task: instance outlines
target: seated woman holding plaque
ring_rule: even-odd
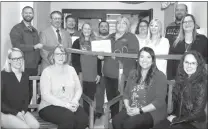
[[[129,75],[127,80],[127,84],[124,91],[124,102],[125,108],[115,116],[112,120],[113,128],[116,129],[147,129],[151,128],[162,120],[167,116],[167,109],[165,100],[167,91],[167,81],[165,75],[160,71],[158,69],[156,65],[156,58],[154,52],[151,48],[145,47],[144,47],[139,51],[138,55],[138,59],[137,68],[131,71]]]
[[[39,114],[40,116],[43,120],[51,122],[58,125],[58,129],[84,129],[87,127],[88,123],[88,117],[86,113],[84,112],[83,108],[79,106],[79,101],[81,97],[82,93],[82,88],[78,77],[76,73],[75,69],[67,64],[68,60],[68,55],[66,51],[63,47],[59,45],[51,52],[49,60],[50,61],[52,65],[51,65],[44,69],[40,79],[40,83],[41,97],[42,97],[41,102],[39,106]]]

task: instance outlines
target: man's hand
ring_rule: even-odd
[[[98,56],[97,55],[98,59],[103,60],[104,58],[104,56]]]
[[[35,45],[34,44],[34,49],[42,49],[43,48],[43,44],[39,43]]]
[[[97,85],[100,81],[100,77],[101,78],[98,74],[95,80],[96,82]]]

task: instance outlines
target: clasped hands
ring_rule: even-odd
[[[130,116],[134,116],[135,115],[140,114],[140,109],[135,107],[131,107],[130,106],[126,107],[127,114]]]
[[[72,99],[72,101],[66,104],[65,107],[73,112],[76,112],[79,106],[79,102],[77,101],[73,101]]]

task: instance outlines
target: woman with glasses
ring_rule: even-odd
[[[24,128],[28,129],[33,128],[39,128],[39,123],[35,118],[29,111],[28,113],[28,106],[30,102],[29,98],[30,94],[29,89],[29,76],[28,74],[24,72],[25,68],[25,64],[23,52],[20,49],[16,48],[12,48],[8,50],[8,55],[3,69],[1,72],[1,123],[3,128],[9,128],[7,129],[14,128]]]
[[[119,95],[118,87],[119,69],[119,62],[123,65],[120,68],[123,67],[123,75],[121,80],[125,82],[129,74],[129,71],[135,66],[136,62],[136,60],[135,59],[125,58],[105,57],[104,60],[103,71],[106,89],[106,92],[108,101],[112,100],[112,99],[118,95]],[[117,19],[116,24],[116,32],[110,35],[109,38],[111,41],[111,45],[112,53],[136,53],[139,49],[139,44],[137,39],[135,35],[129,32],[130,28],[130,24],[129,19],[123,16],[119,16]],[[116,115],[119,111],[119,103],[114,104],[116,105],[111,106],[111,118]]]
[[[75,69],[80,78],[81,83],[82,81],[83,87],[83,93],[88,96],[91,100],[94,100],[94,98],[96,91],[97,84],[100,82],[101,75],[101,60],[98,59],[97,56],[85,55],[76,54],[72,54],[72,65]],[[77,49],[88,51],[91,51],[91,41],[95,40],[95,36],[92,29],[91,24],[87,23],[84,23],[82,27],[82,32],[80,38],[74,41],[72,48]],[[83,104],[85,110],[88,114],[89,116],[89,105],[88,103],[84,101]]]
[[[51,65],[44,69],[40,79],[40,86],[41,96],[42,98],[39,107],[39,114],[40,116],[43,120],[51,122],[58,125],[58,129],[84,129],[87,127],[88,123],[88,117],[86,113],[84,112],[83,108],[79,106],[79,101],[81,97],[82,93],[82,88],[78,77],[76,73],[75,69],[67,64],[68,60],[68,55],[66,51],[63,46],[59,45],[49,54],[49,59],[48,59],[52,65]]]
[[[183,54],[188,51],[193,50],[199,51],[198,52],[202,55],[205,60],[205,61],[207,65],[208,59],[207,48],[208,38],[203,35],[197,33],[196,29],[197,25],[196,26],[196,21],[193,15],[189,14],[187,14],[182,20],[182,25],[181,23],[179,34],[174,43],[172,49],[170,49],[170,54]],[[168,64],[170,64],[167,69],[169,77],[169,79],[175,79],[177,68],[179,61],[173,60],[169,60]]]
[[[153,49],[156,55],[168,55],[170,45],[169,44],[169,40],[166,38],[162,36],[162,22],[158,19],[152,19],[149,26],[150,32],[150,41],[148,45],[147,46]],[[163,72],[166,76],[167,63],[167,60],[163,59],[158,59],[157,57],[156,62],[156,64],[159,70]]]
[[[149,42],[149,23],[145,20],[141,20],[138,24],[136,28],[136,32],[135,33],[137,38],[139,42],[140,49],[141,49],[146,46],[147,46],[147,45]]]
[[[198,128],[199,123],[206,121],[205,108],[207,100],[207,76],[204,59],[200,53],[196,51],[189,51],[184,54],[182,58],[178,67],[175,84],[173,88],[173,94],[172,92],[173,100],[173,112],[163,121],[154,128],[155,129],[164,129],[162,128],[169,129],[200,129],[200,127]]]
[[[124,102],[125,108],[114,117],[112,121],[113,127],[115,129],[147,129],[151,128],[162,120],[167,116],[166,105],[165,99],[167,91],[167,81],[165,76],[162,72],[157,69],[156,62],[156,58],[154,52],[151,48],[147,47],[143,47],[138,53],[138,59],[137,68],[132,70],[130,73],[128,78],[126,87],[124,91]]]

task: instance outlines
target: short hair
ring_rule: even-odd
[[[162,36],[162,23],[159,19],[155,18],[156,19],[153,19],[150,21],[149,28],[150,26],[153,22],[156,22],[158,24],[159,28],[160,39]],[[150,29],[150,38],[152,38],[152,34]]]
[[[22,51],[18,48],[11,48],[8,50],[8,54],[4,65],[3,70],[7,72],[12,72],[11,67],[11,63],[10,65],[9,61],[11,58],[12,52],[15,52],[16,51],[21,53],[23,58],[23,62],[22,66],[20,70],[22,71],[20,72],[24,72],[25,68],[25,64],[24,55]]]
[[[65,18],[65,20],[66,22],[68,18],[70,18],[74,19],[75,23],[76,22],[76,18],[71,15],[67,15]]]
[[[50,17],[52,20],[52,15],[55,14],[59,14],[61,17],[62,19],[63,15],[60,11],[53,11],[52,13],[51,11]]]
[[[22,10],[22,14],[24,10],[28,8],[32,10],[34,13],[34,9],[30,6],[25,6]]]
[[[107,23],[109,29],[109,23],[107,21],[103,20],[100,22],[99,21],[98,28],[99,28],[101,23]]]
[[[118,17],[116,21],[116,31],[117,29],[117,23],[121,21],[124,21],[127,25],[126,33],[127,32],[129,32],[130,28],[130,22],[128,18],[122,15]]]
[[[187,12],[188,12],[188,6],[186,4],[180,3],[181,4],[176,4],[175,8],[179,5],[184,5]]]
[[[55,64],[54,59],[54,54],[56,49],[60,49],[60,51],[66,53],[64,64],[66,64],[67,63],[69,59],[68,60],[69,55],[66,50],[66,48],[62,47],[64,46],[60,44],[56,46],[53,50],[49,52],[48,56],[48,60],[51,65]]]
[[[136,29],[135,34],[139,34],[139,25],[143,22],[147,24],[147,27],[149,27],[149,22],[146,20],[140,20],[138,24],[137,25]]]

